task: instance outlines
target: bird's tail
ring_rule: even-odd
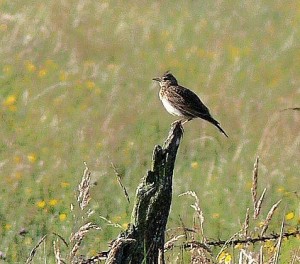
[[[220,123],[210,116],[210,117],[204,119],[213,124],[218,128],[221,133],[223,133],[228,139],[228,136],[225,131],[224,131],[220,125]]]

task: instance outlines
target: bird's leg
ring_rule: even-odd
[[[173,126],[178,123],[180,123],[180,124],[182,128],[183,131],[183,125],[187,122],[193,119],[193,117],[190,117],[188,118],[185,117],[183,118],[175,121],[170,125]]]
[[[181,120],[181,125],[182,125],[191,120],[193,119],[191,118],[186,118]]]

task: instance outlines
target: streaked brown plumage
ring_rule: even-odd
[[[182,121],[184,123],[191,120],[195,118],[201,118],[211,123],[217,127],[227,138],[228,136],[225,131],[221,128],[220,123],[213,118],[210,113],[208,108],[206,107],[195,93],[188,89],[184,87],[179,85],[176,79],[170,72],[166,72],[162,77],[154,78],[152,79],[159,82],[161,88],[159,92],[159,96],[163,104],[167,111],[173,115],[184,117]]]

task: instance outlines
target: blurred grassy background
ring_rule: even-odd
[[[194,210],[188,206],[194,202],[187,196],[178,197],[182,192],[193,190],[198,194],[205,219],[205,232],[208,237],[225,239],[240,229],[247,207],[252,207],[250,192],[253,163],[257,154],[261,158],[259,181],[260,191],[267,186],[267,199],[262,210],[264,217],[273,203],[282,198],[280,210],[273,220],[274,231],[278,231],[283,211],[296,213],[289,225],[299,224],[300,118],[299,112],[278,110],[300,105],[300,50],[299,43],[300,1],[294,1],[130,1],[17,1],[0,0],[0,88],[1,134],[0,171],[1,175],[0,212],[0,249],[11,263],[23,262],[32,248],[44,233],[55,232],[67,238],[74,227],[70,209],[86,161],[91,170],[94,184],[91,205],[95,213],[91,219],[104,229],[95,234],[89,243],[83,245],[83,252],[92,255],[107,248],[107,242],[115,237],[120,230],[107,224],[100,215],[125,227],[130,220],[132,205],[128,205],[111,166],[112,161],[121,173],[123,182],[133,200],[137,184],[150,166],[152,150],[155,144],[162,144],[174,119],[163,108],[158,98],[158,86],[150,80],[170,69],[181,84],[194,90],[210,108],[212,113],[229,135],[228,140],[211,125],[197,119],[185,125],[184,138],[179,150],[174,177],[174,196],[168,228],[180,226],[180,217],[186,226],[192,226]],[[28,233],[19,235],[24,228]],[[42,254],[40,258],[53,258]]]

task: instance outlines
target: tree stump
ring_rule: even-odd
[[[169,134],[163,146],[155,146],[152,158],[152,167],[143,178],[137,189],[134,206],[132,214],[131,223],[127,230],[118,237],[113,243],[107,259],[105,263],[132,263],[136,264],[143,263],[165,263],[164,258],[164,253],[165,231],[170,209],[172,198],[172,182],[174,166],[177,152],[183,133],[183,129],[180,122],[175,122],[171,127]]]

